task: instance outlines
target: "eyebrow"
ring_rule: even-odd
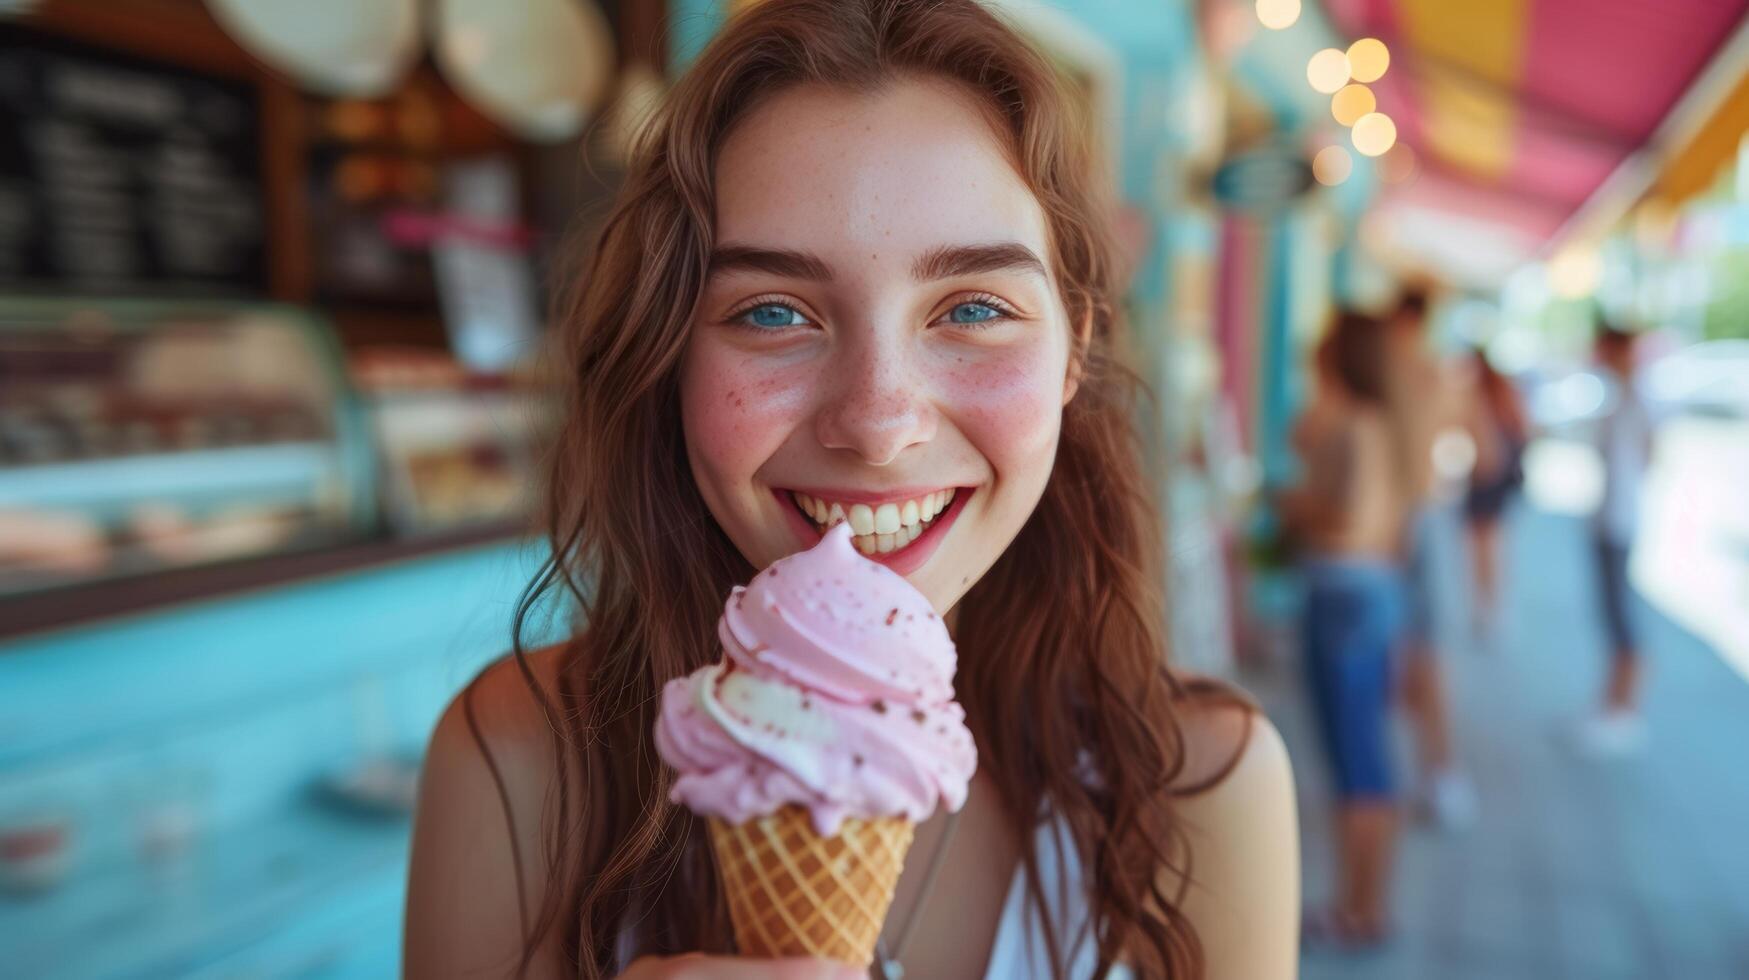
[[[710,275],[738,271],[762,272],[787,278],[825,282],[833,279],[830,267],[817,257],[805,252],[731,244],[716,246],[710,257],[708,271]]]
[[[1029,274],[1048,279],[1044,264],[1032,250],[1016,242],[1003,242],[992,244],[938,247],[920,256],[913,266],[912,277],[919,281],[930,281],[978,274],[1002,272]]]
[[[1032,250],[1016,241],[974,245],[939,246],[923,254],[913,263],[911,274],[916,281],[930,281],[986,273],[1004,272],[1028,274],[1048,279],[1044,263]],[[830,266],[818,257],[803,251],[742,245],[730,243],[716,247],[710,257],[708,269],[710,275],[729,272],[761,272],[787,278],[829,283],[834,277]]]

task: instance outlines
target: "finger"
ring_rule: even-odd
[[[763,959],[734,957],[730,958],[706,958],[698,962],[702,969],[698,976],[700,980],[799,980],[863,980],[867,974],[853,967],[832,960],[799,958]]]
[[[867,970],[854,967],[838,961],[823,959],[766,960],[768,970],[774,968],[778,971],[775,975],[782,980],[867,980]],[[771,976],[769,971],[760,975]]]
[[[866,974],[864,970],[832,960],[797,958],[780,959],[712,956],[696,953],[690,953],[670,958],[641,958],[633,964],[621,980],[637,980],[661,978],[665,980],[865,980]]]

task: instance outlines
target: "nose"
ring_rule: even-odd
[[[906,449],[933,439],[939,418],[928,395],[921,365],[913,364],[914,356],[907,338],[870,336],[878,331],[869,331],[862,336],[850,338],[833,352],[833,363],[825,376],[815,420],[817,437],[825,448],[853,453],[868,464],[882,466],[894,462]]]

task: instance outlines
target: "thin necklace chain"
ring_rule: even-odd
[[[926,904],[941,870],[963,808],[959,811],[951,812],[946,819],[941,836],[933,850],[916,900],[908,911],[890,953],[883,938],[877,940],[875,966],[880,980],[900,980],[904,972],[901,960],[919,920],[919,913]]]

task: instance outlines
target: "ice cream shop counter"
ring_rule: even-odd
[[[306,311],[268,305],[0,303],[0,975],[37,978],[150,977],[378,977],[396,974],[409,812],[424,738],[445,704],[484,664],[508,649],[514,603],[542,557],[517,497],[532,484],[528,447],[536,422],[515,379],[475,377],[417,360],[344,356],[326,324]]]
[[[412,781],[426,734],[452,693],[506,646],[512,606],[535,561],[534,545],[508,537],[0,641],[0,959],[8,976],[43,978],[162,976],[394,976]]]

